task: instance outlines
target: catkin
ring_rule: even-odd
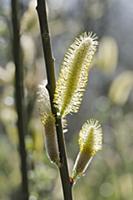
[[[89,33],[83,33],[77,38],[75,40],[66,53],[63,62],[61,66],[61,72],[60,72],[56,87],[54,98],[54,102],[60,113],[63,117],[70,113],[76,113],[79,109],[82,100],[83,94],[84,91],[88,80],[88,73],[91,67],[91,63],[95,53],[98,43],[96,40],[97,38],[95,34]]]
[[[49,96],[48,92],[46,88],[46,82],[44,81],[39,85],[38,90],[38,99],[37,99],[41,121],[44,127],[44,132],[45,132],[44,136],[45,142],[45,146],[48,157],[52,163],[54,163],[58,165],[58,167],[60,163],[59,154],[57,139],[55,123],[55,118],[51,111]]]
[[[83,126],[79,134],[79,142],[80,150],[76,159],[72,172],[72,178],[75,182],[75,180],[83,175],[87,169],[93,157],[96,153],[97,151],[101,150],[102,146],[102,130],[101,126],[97,120],[91,119],[92,120],[88,120]]]

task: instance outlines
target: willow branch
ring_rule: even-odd
[[[16,107],[18,118],[17,125],[18,129],[19,145],[19,150],[21,163],[21,167],[22,187],[22,199],[24,200],[28,200],[29,198],[28,184],[27,167],[26,157],[28,156],[26,155],[25,140],[26,129],[25,122],[25,115],[24,96],[23,77],[23,68],[21,60],[20,38],[20,28],[18,10],[19,12],[18,4],[18,0],[11,0],[12,17],[13,35],[13,45],[12,43],[13,49],[13,54],[15,66],[15,93]]]
[[[60,172],[60,175],[62,183],[64,198],[64,200],[72,200],[72,189],[69,177],[69,174],[67,160],[65,146],[63,131],[62,127],[61,118],[58,114],[57,116],[57,111],[54,106],[53,101],[54,93],[56,84],[55,80],[54,65],[54,60],[52,55],[51,44],[50,40],[48,24],[47,17],[46,8],[46,4],[45,0],[37,0],[37,10],[39,19],[41,34],[43,49],[46,67],[47,76],[48,82],[47,88],[49,92],[50,98],[51,107],[52,111],[55,116],[56,120],[56,127],[57,137],[60,155],[61,167],[59,168]]]

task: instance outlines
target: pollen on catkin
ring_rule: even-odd
[[[76,179],[84,174],[87,168],[91,162],[91,161],[93,157],[96,153],[98,151],[102,149],[102,129],[100,124],[97,120],[91,119],[84,124],[79,134],[79,141],[80,151],[76,159],[72,173],[72,178],[75,182]]]
[[[60,165],[59,152],[58,148],[56,132],[55,123],[55,118],[51,111],[49,95],[47,90],[46,87],[46,82],[44,81],[39,85],[38,90],[37,97],[38,95],[37,103],[38,101],[39,113],[40,113],[41,121],[44,127],[44,132],[45,146],[48,157],[50,160],[52,162],[59,166]]]
[[[61,66],[61,71],[59,75],[59,78],[57,82],[54,99],[55,106],[57,107],[61,115],[64,116],[68,114],[69,113],[76,113],[78,110],[82,100],[84,90],[87,83],[88,77],[88,73],[91,67],[91,62],[96,50],[96,48],[98,44],[96,35],[92,33],[87,33],[85,32],[75,39],[74,43],[72,44],[66,53],[63,62]]]

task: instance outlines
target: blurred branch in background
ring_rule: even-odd
[[[24,71],[23,70],[22,57],[20,43],[20,28],[19,9],[19,1],[17,0],[12,0],[11,2],[12,16],[13,36],[13,45],[12,43],[13,49],[13,55],[15,66],[15,94],[16,106],[18,118],[17,124],[18,128],[19,146],[20,158],[21,162],[21,166],[22,186],[22,200],[27,200],[29,199],[28,180],[27,156],[26,152],[25,139],[25,135],[27,131],[26,126],[25,100],[24,99],[24,80],[23,75]]]

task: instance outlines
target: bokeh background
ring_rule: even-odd
[[[53,52],[55,59],[55,68],[57,78],[64,54],[69,46],[77,35],[85,31],[92,31],[96,33],[99,39],[99,47],[93,63],[93,67],[89,75],[89,80],[79,113],[68,116],[68,131],[65,135],[69,160],[69,167],[72,168],[75,159],[79,150],[78,143],[78,133],[84,122],[90,118],[97,118],[102,124],[104,135],[104,142],[103,149],[95,158],[85,176],[78,181],[74,188],[74,192],[75,200],[132,200],[133,194],[133,107],[133,30],[132,22],[133,20],[133,0],[92,0],[49,0],[47,5]],[[36,104],[36,92],[38,84],[44,79],[46,79],[45,64],[42,53],[42,47],[38,22],[37,13],[35,9],[36,5],[36,0],[29,1],[20,0],[21,30],[21,43],[23,54],[23,59],[25,78],[24,82],[26,103],[27,107],[27,124],[28,130],[26,134],[26,145],[28,156],[28,172],[30,187],[30,200],[63,200],[62,193],[58,170],[50,163],[46,155],[43,138],[43,128],[40,121]],[[20,199],[20,176],[17,129],[16,126],[17,117],[14,102],[14,67],[12,55],[12,32],[10,2],[9,0],[0,0],[0,100],[0,198],[2,200],[16,200]]]

